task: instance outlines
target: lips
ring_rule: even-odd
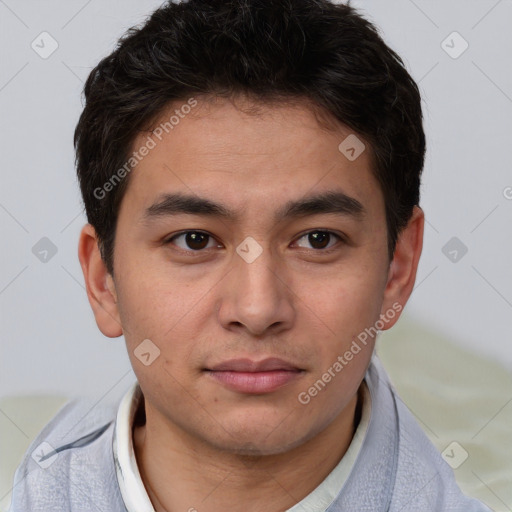
[[[260,361],[256,361],[249,359],[233,359],[217,364],[206,370],[211,377],[217,382],[227,388],[238,393],[255,394],[261,394],[270,393],[295,380],[303,374],[303,370],[279,358],[268,358]]]
[[[288,371],[300,371],[298,368],[287,362],[278,358],[268,358],[261,361],[255,361],[248,359],[237,359],[229,360],[214,366],[209,370],[214,371],[252,372],[265,372],[281,370]]]

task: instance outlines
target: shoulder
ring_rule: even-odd
[[[395,482],[391,504],[390,511],[412,512],[419,510],[430,510],[438,512],[490,512],[489,508],[477,500],[465,496],[457,485],[453,471],[443,458],[437,449],[428,438],[411,412],[401,399],[391,383],[380,361],[373,361],[381,381],[390,391],[397,419],[398,433],[397,460]]]
[[[74,399],[64,405],[38,435],[29,447],[15,474],[10,512],[74,511],[107,510],[114,512],[125,511],[118,487],[113,458],[112,443],[117,408],[115,405],[98,405],[91,399]]]

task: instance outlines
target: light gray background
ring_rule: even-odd
[[[74,169],[73,131],[80,113],[83,82],[94,65],[114,48],[116,40],[129,27],[140,22],[161,2],[153,0],[102,1],[98,0],[0,0],[0,120],[1,164],[0,219],[2,238],[0,289],[1,331],[0,395],[27,393],[91,394],[100,397],[124,390],[133,378],[123,339],[106,339],[97,328],[85,292],[77,254],[78,234],[85,221]],[[512,4],[511,0],[435,1],[416,0],[370,1],[353,2],[379,27],[386,41],[401,55],[423,92],[428,148],[421,202],[427,217],[424,248],[415,289],[405,313],[440,331],[449,334],[457,343],[512,367],[511,319],[512,315],[512,173],[511,169],[512,81]],[[30,47],[44,30],[58,42],[58,49],[45,60]],[[48,237],[59,249],[45,264],[33,254],[32,248],[42,237]],[[454,263],[441,250],[453,236],[457,237],[469,251]],[[455,60],[441,46],[451,46],[451,54],[459,52],[464,41],[448,35],[456,30],[470,46]]]

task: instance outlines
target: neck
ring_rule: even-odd
[[[156,512],[199,511],[218,512],[228,510],[235,512],[254,512],[264,510],[275,512],[286,511],[300,501],[318,486],[335,467],[347,451],[360,419],[362,404],[361,387],[342,412],[319,434],[305,443],[287,452],[275,455],[253,457],[221,452],[195,438],[188,438],[185,432],[159,428],[157,417],[152,416],[151,409],[146,406],[146,424],[134,426],[133,434],[134,449],[140,473]]]

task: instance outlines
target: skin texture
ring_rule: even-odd
[[[140,471],[156,510],[283,511],[295,504],[317,487],[344,455],[353,437],[358,392],[374,348],[373,338],[306,406],[298,401],[298,394],[308,390],[349,348],[357,335],[373,325],[395,305],[405,306],[413,287],[422,246],[424,217],[419,207],[399,237],[393,261],[388,260],[384,198],[371,171],[369,147],[355,161],[349,161],[337,147],[352,132],[340,123],[335,131],[321,127],[308,104],[258,104],[258,115],[244,111],[255,105],[247,99],[198,98],[198,105],[167,134],[134,169],[119,213],[114,254],[114,278],[108,274],[100,256],[93,227],[83,226],[78,251],[89,298],[99,328],[108,338],[124,335],[131,361],[145,398],[146,424],[134,429],[134,446]],[[271,392],[256,394],[237,392],[221,384],[204,369],[237,357],[257,361],[277,356],[301,370],[287,384]],[[361,203],[366,211],[360,218],[350,215],[323,213],[275,221],[274,213],[288,201],[331,190],[341,191]],[[145,223],[144,212],[163,192],[191,194],[220,203],[239,214],[234,220],[187,214],[160,217]],[[183,236],[164,243],[183,230],[208,232],[204,249],[193,252]],[[161,354],[147,367],[133,353],[145,338],[159,348]],[[239,256],[235,249],[250,235],[263,250],[251,264]],[[331,251],[314,246],[307,234],[316,231],[339,233],[344,241],[333,236],[326,244]],[[139,148],[149,135],[143,132],[132,147]],[[399,317],[398,313],[382,329],[389,329]]]

